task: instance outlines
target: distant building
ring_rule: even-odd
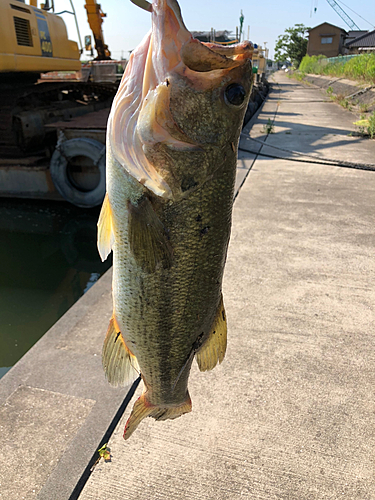
[[[266,65],[266,70],[269,71],[273,71],[277,70],[281,68],[281,63],[268,59],[267,58]]]
[[[343,53],[345,40],[348,34],[345,30],[329,23],[323,23],[309,30],[309,37],[307,51],[307,55],[311,56],[316,55],[323,55],[327,57],[335,57]]]
[[[349,54],[358,54],[371,52],[375,52],[375,30],[369,32],[365,32],[361,35],[351,39],[346,38],[345,44],[346,52]]]
[[[232,31],[225,30],[221,31],[212,30],[210,31],[192,31],[192,36],[202,42],[210,42],[214,41],[219,42],[227,42],[236,41],[236,39],[231,35]]]
[[[354,31],[349,31],[345,40],[345,46],[357,38],[368,33],[368,30],[356,30]]]

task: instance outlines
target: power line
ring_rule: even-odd
[[[362,19],[367,23],[374,28],[374,24],[372,23],[371,23],[365,19],[360,15],[357,13],[347,5],[343,2],[340,0],[336,0],[350,10],[355,14]]]
[[[327,0],[328,3],[336,12],[343,20],[349,27],[352,30],[356,30],[354,29],[360,30],[359,26],[353,21],[350,17],[340,6],[336,1],[337,0]]]

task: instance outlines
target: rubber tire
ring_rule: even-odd
[[[98,206],[103,202],[106,190],[105,159],[106,157],[103,144],[93,139],[83,137],[68,140],[63,142],[59,149],[55,149],[50,162],[50,172],[52,180],[57,190],[64,199],[76,206],[87,208]],[[100,179],[98,184],[92,191],[84,192],[77,189],[71,182],[68,175],[67,170],[68,161],[75,156],[85,156],[89,158],[97,165],[100,175]]]

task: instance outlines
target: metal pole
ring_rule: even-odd
[[[74,17],[77,31],[79,41],[80,49],[81,54],[83,54],[83,49],[80,32],[79,29],[77,18],[76,14],[72,0],[70,0],[70,2]]]

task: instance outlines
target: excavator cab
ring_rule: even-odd
[[[18,0],[0,0],[0,30],[2,42],[0,48],[0,73],[33,73],[38,74],[50,71],[76,71],[80,69],[80,52],[75,41],[69,40],[66,27],[62,18],[57,15],[46,10],[50,7],[44,3],[45,9],[36,7],[36,0],[31,0],[30,5]]]

